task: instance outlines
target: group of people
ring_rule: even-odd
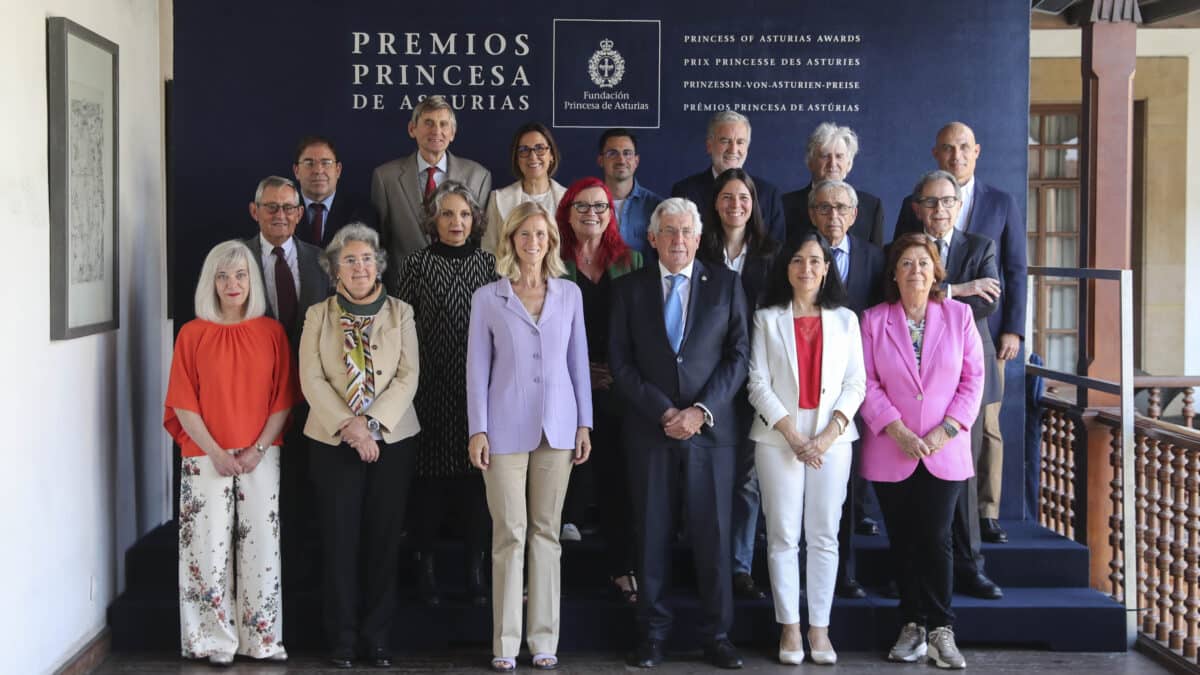
[[[195,318],[179,330],[163,422],[182,449],[179,557],[182,655],[228,665],[236,655],[284,661],[280,587],[298,486],[311,478],[320,530],[324,627],[332,665],[349,668],[357,660],[388,668],[406,504],[420,503],[420,518],[411,519],[423,602],[439,605],[433,549],[443,525],[453,520],[464,537],[469,601],[493,608],[492,670],[514,671],[524,635],[534,669],[558,668],[561,531],[572,469],[594,458],[600,530],[614,592],[635,609],[639,638],[627,661],[642,668],[661,664],[674,615],[666,598],[679,523],[693,547],[706,658],[720,668],[740,668],[743,660],[730,639],[734,596],[763,597],[750,572],[760,508],[765,519],[769,571],[783,663],[836,663],[829,627],[833,596],[864,597],[854,573],[850,533],[878,533],[861,506],[868,480],[875,490],[889,539],[903,626],[888,658],[964,668],[953,630],[952,590],[998,598],[1001,590],[984,575],[979,540],[998,541],[999,411],[1002,361],[1017,355],[1024,322],[1024,227],[1012,198],[973,179],[979,148],[969,127],[953,122],[940,130],[933,152],[940,168],[922,176],[903,206],[894,241],[884,250],[880,201],[846,182],[859,142],[850,128],[822,123],[808,140],[809,186],[786,194],[745,170],[751,122],[733,110],[714,114],[705,135],[712,166],[676,184],[665,200],[637,182],[638,138],[626,129],[607,129],[597,143],[602,178],[584,177],[565,187],[553,179],[561,156],[550,129],[534,121],[516,130],[510,147],[515,183],[494,191],[489,171],[448,151],[458,127],[447,100],[432,95],[416,106],[407,129],[418,150],[375,169],[369,204],[337,189],[342,167],[331,139],[308,136],[297,146],[292,179],[263,178],[249,207],[258,235],[217,245],[206,257],[195,295]],[[807,653],[801,629],[801,601],[807,597]]]

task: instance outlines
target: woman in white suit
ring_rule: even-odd
[[[852,420],[865,395],[865,378],[859,326],[855,313],[841,305],[847,296],[837,273],[830,274],[833,253],[814,231],[786,245],[776,260],[760,310],[755,313],[748,393],[756,414],[749,436],[756,442],[755,457],[767,527],[768,563],[777,621],[782,625],[779,658],[782,663],[800,664],[805,656],[800,631],[798,544],[803,530],[807,540],[808,640],[813,662],[833,665],[837,657],[827,634],[838,565],[838,527],[851,465],[851,443],[859,437]]]

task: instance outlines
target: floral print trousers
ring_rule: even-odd
[[[205,658],[214,654],[238,654],[264,660],[286,652],[281,642],[282,632],[278,496],[280,475],[280,447],[272,446],[251,473],[233,477],[220,477],[208,456],[182,458],[179,528],[179,572],[181,651],[185,658]]]

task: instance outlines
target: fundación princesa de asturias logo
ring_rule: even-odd
[[[593,83],[601,88],[611,88],[620,83],[625,71],[625,61],[621,54],[613,48],[615,43],[610,39],[606,38],[600,41],[600,49],[594,52],[588,62],[588,73]]]

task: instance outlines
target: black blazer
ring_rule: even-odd
[[[850,234],[850,260],[846,283],[847,297],[847,307],[853,311],[861,318],[862,312],[883,301],[882,290],[885,261],[883,250],[879,246]]]
[[[855,189],[858,200],[858,214],[850,230],[854,235],[869,241],[879,247],[883,247],[883,207],[879,198],[870,193]],[[784,193],[782,199],[787,229],[788,237],[793,238],[814,227],[808,212],[808,199],[812,186],[811,182],[800,190]]]
[[[1027,257],[1027,237],[1024,208],[1018,206],[1014,197],[1006,192],[986,184],[976,178],[974,199],[964,227],[967,232],[985,236],[994,241],[997,247],[997,266],[999,274],[993,277],[1000,280],[1002,291],[999,310],[988,321],[993,339],[1005,332],[1024,336],[1026,313]],[[909,232],[921,232],[923,228],[912,209],[910,196],[903,201],[896,224],[894,238]]]
[[[747,378],[749,354],[745,293],[734,272],[717,266],[707,266],[699,260],[695,261],[682,344],[678,355],[670,347],[663,319],[663,287],[658,265],[647,267],[614,280],[609,335],[609,366],[617,389],[630,405],[622,423],[627,448],[648,448],[692,444],[705,447],[734,446],[743,439],[735,415],[735,398]],[[711,411],[715,423],[684,443],[669,438],[662,432],[661,417],[671,407],[682,409],[700,402]]]
[[[947,283],[961,283],[984,277],[997,278],[996,246],[992,240],[980,235],[956,231],[951,238],[947,259],[944,263]],[[982,401],[984,405],[1002,400],[1000,376],[995,347],[988,324],[988,319],[999,307],[999,301],[989,301],[975,295],[952,298],[971,306],[984,351],[985,384]]]
[[[297,259],[300,281],[297,297],[298,303],[296,320],[293,325],[284,327],[294,354],[298,353],[299,341],[307,308],[328,298],[333,292],[329,277],[321,268],[319,262],[321,250],[312,245],[293,237],[297,246]],[[262,264],[262,252],[260,236],[256,235],[244,241],[251,250],[263,276],[265,289],[265,271]],[[278,319],[275,309],[267,298],[267,315]]]
[[[344,190],[335,191],[332,205],[325,218],[321,241],[313,241],[310,211],[306,206],[301,220],[296,229],[296,237],[307,243],[314,245],[323,250],[330,242],[337,231],[351,222],[361,222],[378,231],[377,215],[369,201],[362,200]]]
[[[764,221],[764,225],[768,235],[777,242],[784,242],[787,232],[782,201],[778,188],[768,181],[755,175],[750,175],[756,186],[759,205]],[[671,187],[671,197],[684,197],[694,202],[702,216],[713,207],[715,196],[713,192],[715,179],[712,174],[712,167],[706,167],[703,171],[679,181]],[[705,226],[720,226],[711,222]]]

